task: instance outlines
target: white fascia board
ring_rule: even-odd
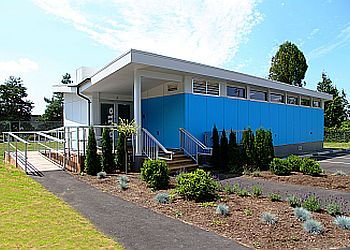
[[[53,92],[56,93],[75,93],[76,91],[76,86],[78,85],[70,85],[60,84],[58,85],[53,85]]]
[[[228,81],[238,82],[255,86],[278,90],[299,95],[303,95],[326,100],[332,100],[332,95],[303,88],[276,81],[272,81],[267,79],[227,70],[202,64],[174,58],[164,56],[147,52],[131,49],[131,59],[132,63],[142,64],[172,70],[198,75],[216,78]]]

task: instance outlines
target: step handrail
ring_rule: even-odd
[[[184,151],[185,155],[186,155],[190,156],[198,165],[199,159],[199,155],[212,155],[212,148],[206,146],[199,140],[186,130],[183,128],[179,128],[180,136],[180,148]]]
[[[168,150],[145,128],[141,128],[142,134],[142,150],[145,155],[150,159],[157,159],[172,160],[173,156],[173,152]],[[165,154],[169,156],[169,158],[159,156],[159,151],[161,150]]]

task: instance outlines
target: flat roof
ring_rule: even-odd
[[[224,81],[241,83],[250,85],[260,87],[278,90],[285,92],[327,100],[331,100],[333,99],[332,95],[301,87],[296,86],[281,82],[250,75],[212,66],[180,59],[134,49],[131,49],[115,59],[90,76],[91,80],[90,85],[98,82],[113,73],[129,64],[136,64],[156,67],[158,68],[176,71],[194,75],[219,79]],[[82,84],[83,82],[77,84]]]

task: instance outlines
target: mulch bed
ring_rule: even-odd
[[[95,187],[102,190],[155,211],[197,226],[203,229],[214,232],[218,234],[254,248],[265,249],[326,249],[350,246],[350,231],[343,230],[336,227],[333,223],[334,218],[324,212],[320,213],[313,213],[313,218],[321,222],[326,230],[322,235],[310,235],[303,230],[302,222],[298,221],[293,214],[293,208],[289,207],[286,202],[272,202],[266,198],[242,197],[233,194],[229,195],[221,193],[221,199],[212,204],[198,203],[184,200],[177,196],[171,204],[162,205],[155,202],[154,197],[158,192],[172,192],[175,184],[175,180],[171,179],[169,189],[155,192],[148,188],[144,182],[140,180],[140,174],[129,174],[129,188],[124,191],[119,188],[117,176],[110,176],[105,179],[98,179],[95,177],[74,175],[79,179],[90,184]],[[279,221],[275,226],[271,226],[261,221],[260,217],[263,212],[270,212],[278,216]],[[215,214],[216,206],[218,203],[224,203],[228,205],[230,209],[230,215],[226,217]]]
[[[305,175],[301,173],[293,172],[287,176],[279,176],[275,175],[268,171],[261,171],[259,176],[244,176],[248,178],[260,179],[264,179],[270,181],[294,184],[298,185],[311,186],[318,187],[326,189],[330,189],[347,192],[350,192],[350,176],[338,176],[330,174],[322,174],[316,177]]]

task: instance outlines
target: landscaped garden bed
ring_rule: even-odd
[[[140,174],[133,173],[128,175],[128,185],[126,189],[120,188],[120,175],[112,175],[99,179],[95,176],[83,175],[74,175],[79,179],[88,183],[95,187],[129,201],[133,202],[162,214],[193,224],[202,228],[219,234],[254,248],[267,249],[308,249],[313,248],[322,249],[337,248],[350,246],[350,231],[338,228],[334,223],[334,218],[325,211],[317,212],[312,212],[312,218],[320,222],[324,228],[324,232],[319,235],[308,234],[303,228],[303,222],[299,221],[294,215],[294,208],[290,207],[287,202],[273,202],[268,198],[255,197],[251,196],[241,197],[234,193],[225,192],[221,191],[219,194],[220,198],[211,202],[197,202],[185,200],[180,196],[175,194],[175,178],[170,178],[168,189],[164,190],[154,191],[140,178]],[[172,200],[170,204],[159,204],[155,199],[156,194],[166,192],[171,194]],[[278,217],[278,222],[273,225],[268,224],[261,219],[262,213],[269,212]],[[223,216],[216,213],[217,205],[222,203],[226,204],[230,211],[228,216]]]
[[[326,189],[330,189],[347,192],[350,192],[350,176],[346,176],[331,174],[325,173],[327,174],[321,174],[318,176],[314,176],[304,175],[298,172],[293,172],[289,175],[280,176],[273,174],[269,171],[260,171],[262,172],[252,174],[250,175],[246,175],[245,178],[263,179],[269,181],[287,183],[299,185],[311,186],[318,187]]]

